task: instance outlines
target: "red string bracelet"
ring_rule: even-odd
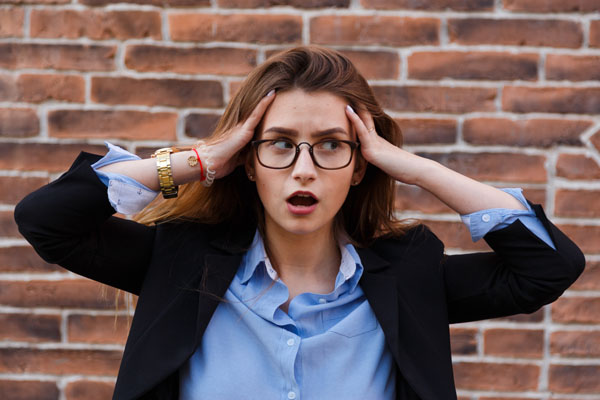
[[[200,180],[201,182],[205,180],[206,178],[206,176],[204,174],[204,170],[203,165],[201,159],[197,150],[193,146],[192,150],[195,152],[201,171],[201,176]]]

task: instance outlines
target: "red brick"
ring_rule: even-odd
[[[577,244],[584,253],[600,253],[600,242],[597,240],[600,236],[600,226],[572,225],[566,225],[560,224],[559,227],[571,240]]]
[[[185,119],[185,132],[186,136],[197,138],[203,138],[207,137],[213,133],[220,118],[220,115],[214,114],[188,114]]]
[[[50,5],[53,4],[63,4],[68,3],[71,1],[69,0],[2,0],[2,4],[15,4],[19,5],[38,4]]]
[[[542,322],[544,318],[544,309],[542,308],[530,314],[518,314],[510,316],[495,319],[493,320],[506,321],[526,323],[531,323]]]
[[[4,400],[59,400],[59,390],[54,382],[46,382],[26,380],[0,380],[0,394],[1,392]]]
[[[69,342],[80,342],[102,344],[113,343],[124,344],[128,334],[130,321],[124,316],[114,317],[116,316],[102,316],[80,315],[69,315],[67,325]]]
[[[87,37],[95,40],[116,39],[143,38],[148,37],[155,39],[162,39],[160,14],[155,11],[126,11],[70,10],[33,9],[31,13],[31,23],[30,32],[32,37],[53,38],[66,38],[73,39],[83,37]]]
[[[49,134],[54,137],[69,138],[113,138],[137,140],[157,139],[162,140],[176,140],[176,129],[177,115],[173,113],[162,112],[152,113],[137,111],[93,110],[57,110],[49,112],[48,119]]]
[[[540,371],[539,366],[524,364],[486,363],[459,362],[454,364],[455,382],[458,389],[486,390],[515,391],[533,390],[537,388]]]
[[[388,16],[345,16],[328,15],[313,17],[310,22],[310,43],[334,45],[381,45],[398,46],[421,45],[431,45],[440,43],[438,36],[440,21],[433,18],[415,18]]]
[[[137,4],[144,5],[150,5],[162,7],[210,7],[210,0],[127,0],[127,3]],[[116,3],[123,3],[123,0],[80,0],[79,2],[86,5],[91,6],[97,6],[108,5]]]
[[[16,224],[14,220],[13,213],[12,211],[0,211],[0,237],[7,237],[20,238],[21,236],[19,232]]]
[[[505,145],[519,147],[533,146],[540,147],[550,147],[556,145],[562,145],[581,146],[580,135],[592,125],[592,121],[578,120],[550,119],[521,119],[515,120],[499,118],[472,118],[464,121],[463,130],[463,137],[466,142],[477,145]]]
[[[586,190],[580,190],[558,189],[555,196],[555,215],[565,217],[571,217],[594,218],[600,217],[600,191]]]
[[[593,158],[580,154],[566,154],[559,154],[556,167],[556,172],[557,176],[570,179],[600,179],[600,167]]]
[[[24,29],[23,27],[24,23],[24,9],[20,8],[9,8],[7,9],[0,9],[0,37],[22,37]]]
[[[85,102],[85,82],[82,76],[49,74],[47,75],[33,74],[21,74],[16,81],[19,95],[16,101],[21,101],[33,103],[38,103],[51,100],[74,102]]]
[[[429,10],[433,11],[438,10],[442,11],[446,10],[467,11],[480,11],[493,10],[494,4],[494,0],[361,0],[361,4],[364,8],[387,9],[406,9]]]
[[[65,390],[66,400],[110,400],[112,397],[114,389],[114,384],[107,382],[103,382],[82,380],[68,383]]]
[[[579,323],[600,324],[600,298],[596,297],[562,297],[552,304],[552,317],[553,321],[561,323]]]
[[[546,190],[544,189],[535,189],[525,188],[523,191],[524,195],[527,199],[531,201],[535,204],[540,204],[544,207],[545,207],[546,197]]]
[[[564,357],[600,357],[600,332],[596,331],[561,331],[557,332],[552,332],[550,340],[550,352]]]
[[[287,43],[300,43],[302,38],[302,16],[276,15],[241,14],[225,15],[183,13],[185,14],[169,14],[170,38],[176,41],[198,41],[203,42],[218,41],[280,44]]]
[[[476,399],[481,400],[538,400],[537,396],[536,398],[526,397],[528,398],[522,397],[511,397],[513,396],[507,397],[495,397],[481,396]]]
[[[485,180],[513,182],[545,183],[547,177],[544,164],[546,160],[545,156],[504,153],[467,153],[457,152],[455,153],[431,153],[425,154],[426,157],[433,159],[460,173],[467,175],[478,180]]]
[[[450,213],[454,214],[455,212],[447,206],[431,193],[415,185],[408,185],[400,184],[396,186],[395,207],[395,209],[399,211],[405,211],[409,210],[432,214],[437,213]]]
[[[596,150],[600,152],[600,130],[598,130],[590,137],[590,141],[592,145],[596,148]]]
[[[17,307],[37,307],[102,309],[115,310],[115,289],[107,287],[89,280],[77,280],[47,281],[37,280],[35,281],[0,281],[0,304]],[[123,300],[119,300],[119,307],[123,304]]]
[[[568,80],[573,81],[596,80],[600,80],[600,56],[585,56],[563,55],[552,55],[548,54],[546,61],[546,79],[551,80]]]
[[[549,382],[548,389],[554,392],[561,393],[575,393],[579,394],[590,393],[596,393],[600,392],[600,366],[594,365],[550,365],[548,382]]]
[[[560,47],[575,48],[582,46],[583,36],[581,25],[577,22],[562,20],[515,19],[463,18],[465,19],[448,19],[448,30],[450,41],[456,43],[470,45],[481,44]]]
[[[595,0],[503,0],[503,4],[504,8],[510,11],[524,12],[543,13],[572,12],[587,12],[600,11],[600,4]]]
[[[85,151],[100,154],[105,154],[107,149],[103,146],[99,146],[83,144],[60,144],[26,143],[18,143],[0,142],[0,169],[25,170],[46,170],[50,172],[60,172],[66,170],[76,158],[80,151]]]
[[[408,56],[408,77],[413,79],[434,80],[445,78],[487,80],[537,80],[537,72],[538,54],[514,54],[499,52],[481,52],[445,51],[443,52],[416,52]]]
[[[55,342],[60,341],[61,337],[60,332],[60,321],[61,319],[59,315],[39,315],[17,314],[0,314],[0,340],[6,340],[22,342]]]
[[[232,48],[179,48],[144,45],[133,45],[126,48],[125,63],[128,68],[145,72],[152,71],[196,74],[245,75],[257,65],[257,54],[255,50]]]
[[[600,20],[592,20],[594,21],[590,21],[590,38],[589,42],[590,47],[600,47]]]
[[[264,8],[276,6],[288,6],[296,8],[312,8],[335,7],[348,7],[350,3],[350,0],[218,0],[218,6],[221,8]]]
[[[480,111],[495,111],[496,89],[486,88],[446,87],[416,86],[373,86],[374,93],[384,107],[397,111],[435,112],[448,113],[462,113]]]
[[[15,272],[29,272],[46,273],[50,272],[63,271],[63,269],[53,264],[49,264],[42,260],[30,246],[17,246],[13,247],[0,247],[0,272],[14,273]]]
[[[474,243],[472,241],[469,231],[462,222],[440,221],[431,221],[423,221],[442,241],[447,248],[474,251],[492,251],[484,240],[480,240]]]
[[[39,121],[36,112],[31,109],[4,109],[0,108],[0,137],[27,137],[36,136],[39,131]]]
[[[26,43],[21,44],[15,43],[0,43],[0,67],[10,69],[20,69],[33,68],[48,69],[94,71],[104,71],[113,70],[115,67],[114,59],[116,51],[116,46],[77,44],[48,44]]]
[[[450,328],[451,350],[453,355],[472,355],[477,354],[477,329],[467,328],[455,328]]]
[[[511,86],[503,88],[502,110],[523,113],[536,112],[559,113],[594,114],[600,113],[600,88],[576,88],[570,87],[548,88],[518,87]]]
[[[587,261],[584,272],[582,274],[570,288],[570,290],[591,290],[600,291],[600,262],[595,262]]]
[[[84,375],[116,375],[122,354],[122,352],[116,351],[92,350],[51,349],[43,350],[39,349],[17,348],[0,348],[0,372],[5,373],[41,373],[57,375],[71,374]]]
[[[457,122],[453,119],[447,119],[407,118],[403,119],[397,118],[395,120],[399,125],[402,132],[404,144],[448,144],[456,142],[457,128]]]
[[[398,78],[400,69],[400,59],[398,54],[393,52],[379,51],[341,50],[340,52],[349,58],[362,75],[367,79],[394,79]]]
[[[103,77],[93,77],[91,83],[91,96],[92,100],[99,103],[116,104],[139,104],[152,106],[157,105],[163,105],[177,107],[223,107],[223,93],[221,83],[214,81],[171,79],[142,79]]]
[[[503,357],[526,358],[541,358],[543,354],[544,334],[543,330],[502,329],[488,329],[484,331],[484,353],[488,355],[493,355]]]

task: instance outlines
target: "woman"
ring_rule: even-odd
[[[541,207],[525,201],[519,189],[498,190],[400,149],[401,133],[396,123],[382,111],[365,80],[342,54],[319,47],[298,47],[274,56],[255,69],[232,99],[212,136],[197,148],[157,150],[156,159],[141,159],[112,146],[105,158],[83,153],[64,176],[26,197],[14,211],[20,230],[43,258],[75,272],[140,296],[115,387],[114,399],[331,399],[455,399],[448,324],[532,312],[555,300],[582,272],[585,260],[579,249],[546,218]],[[461,214],[475,240],[483,236],[495,252],[445,256],[442,243],[423,225],[396,220],[393,215],[394,181],[419,185]],[[132,213],[146,207],[135,222],[112,217],[115,211]],[[160,191],[168,200],[149,201]]]

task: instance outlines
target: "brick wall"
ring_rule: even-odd
[[[126,332],[127,313],[122,307],[114,317],[114,291],[102,296],[101,286],[42,262],[18,234],[11,215],[18,199],[63,172],[80,150],[103,152],[104,138],[142,155],[159,146],[188,141],[207,135],[244,75],[273,52],[296,44],[317,43],[339,48],[360,67],[390,114],[399,120],[404,132],[406,148],[437,160],[476,179],[505,187],[522,186],[528,198],[544,205],[547,213],[586,253],[589,267],[581,278],[559,301],[533,314],[452,326],[452,341],[457,385],[461,399],[600,399],[600,13],[600,0],[131,0],[0,0],[0,399],[72,400],[110,398]],[[438,201],[414,187],[400,186],[397,204],[401,215],[423,217],[452,251],[484,250],[484,243],[472,244],[458,217]]]

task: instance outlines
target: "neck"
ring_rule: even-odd
[[[339,268],[341,257],[338,244],[334,237],[332,229],[323,230],[309,234],[298,235],[287,232],[281,232],[276,229],[267,229],[265,243],[270,260],[282,280],[288,285],[292,283],[298,284],[300,282],[309,287],[318,288],[322,291],[328,289],[332,291]]]

